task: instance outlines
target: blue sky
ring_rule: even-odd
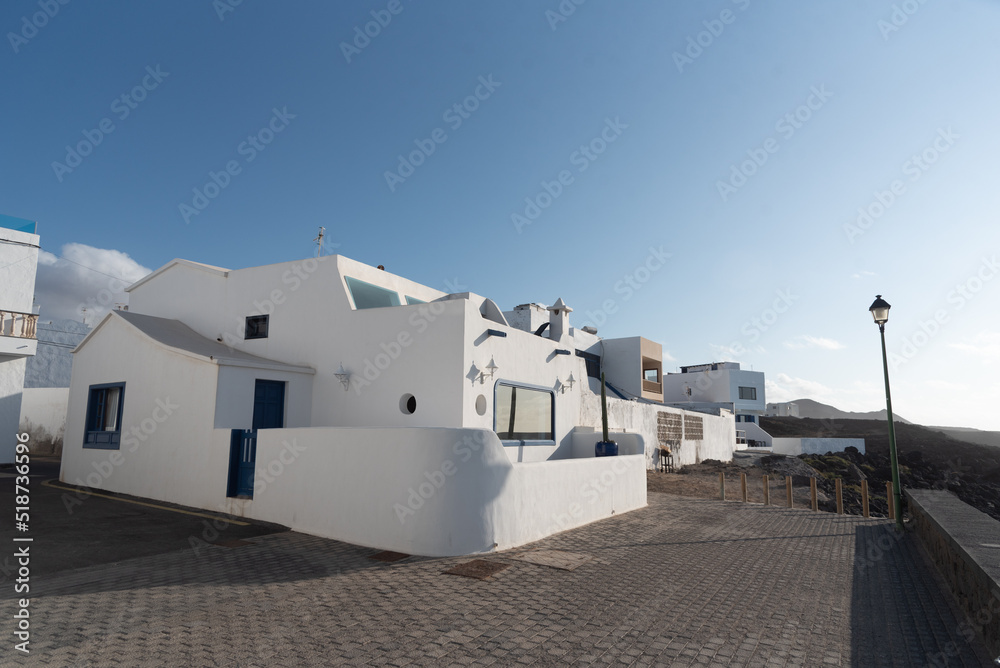
[[[74,2],[10,0],[0,10],[2,76],[10,95],[0,142],[1,213],[38,221],[43,246],[38,299],[44,315],[63,316],[115,285],[112,276],[131,279],[178,256],[234,269],[307,257],[320,224],[336,252],[444,290],[451,286],[489,296],[506,309],[523,302],[568,302],[576,325],[597,324],[603,337],[642,335],[663,343],[669,367],[729,359],[768,373],[768,401],[809,397],[853,411],[884,407],[877,329],[866,310],[877,292],[894,305],[887,331],[896,412],[914,421],[1000,430],[1000,341],[997,188],[1000,4],[983,0],[882,2],[582,2],[241,2]]]

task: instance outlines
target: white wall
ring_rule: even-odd
[[[19,431],[30,433],[32,446],[54,445],[57,453],[62,444],[66,423],[69,388],[25,388],[23,392],[21,406]],[[43,452],[37,447],[33,447],[31,452]]]
[[[70,387],[60,481],[205,508],[219,494],[225,496],[227,477],[218,473],[228,471],[228,452],[213,452],[210,441],[214,420],[217,366],[166,350],[137,331],[123,319],[112,316],[74,357],[73,379]],[[126,382],[122,421],[121,446],[119,450],[83,449],[90,384]]]
[[[257,486],[253,500],[245,505],[246,516],[286,525],[304,532],[368,546],[427,556],[447,556],[512,548],[570,528],[646,505],[645,472],[641,456],[512,464],[493,431],[458,429],[361,429],[314,428],[260,431],[257,448]],[[213,440],[229,442],[226,431]]]
[[[829,452],[844,452],[847,447],[856,447],[861,454],[865,454],[865,439],[837,438],[774,438],[772,448],[773,453],[795,456],[806,454],[825,454]]]
[[[285,400],[284,427],[306,427],[311,425],[312,391],[313,376],[309,374],[231,366],[220,366],[218,372],[218,391],[215,400],[215,411],[214,428],[219,429],[251,429],[252,423],[256,380],[272,380],[285,382]]]
[[[657,413],[664,412],[680,415],[689,415],[702,419],[704,439],[698,440],[683,439],[680,448],[674,452],[675,465],[680,466],[698,463],[707,459],[716,459],[722,461],[731,461],[735,446],[735,423],[732,414],[725,412],[719,416],[687,411],[651,403],[624,400],[607,397],[609,431],[623,431],[640,434],[644,443],[647,468],[653,468],[655,452],[659,445]],[[588,393],[584,395],[580,425],[586,427],[592,427],[600,433],[601,427],[601,403],[599,394]]]
[[[736,423],[736,429],[745,431],[747,440],[752,440],[761,441],[767,444],[767,447],[772,447],[773,439],[771,435],[761,428],[758,424],[749,422]]]
[[[34,288],[40,236],[0,227],[0,240],[14,243],[0,243],[0,310],[32,314]],[[26,357],[34,355],[37,349],[37,340],[0,335],[0,463],[12,463],[14,459],[21,407]],[[11,316],[1,323],[6,327],[5,332],[12,327]]]
[[[641,338],[637,336],[627,338],[605,339],[603,343],[604,358],[603,364],[606,380],[630,396],[641,397],[642,364],[641,345]]]
[[[765,373],[738,369],[718,369],[685,373],[672,373],[664,376],[664,401],[669,402],[687,401],[721,403],[733,403],[737,413],[746,411],[762,413],[765,408]],[[740,386],[756,388],[757,400],[740,400],[738,390]],[[692,393],[689,398],[684,391],[686,387],[690,388]]]
[[[20,357],[0,356],[0,463],[13,463],[14,459],[22,400],[22,392],[26,358]]]

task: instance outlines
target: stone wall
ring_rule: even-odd
[[[918,535],[954,595],[959,606],[969,619],[957,631],[962,635],[970,638],[973,633],[980,634],[992,656],[1000,656],[1000,559],[995,555],[1000,549],[1000,523],[962,502],[950,492],[926,490],[905,490]]]

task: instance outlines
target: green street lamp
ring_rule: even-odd
[[[882,349],[887,411],[892,480],[893,486],[893,502],[897,529],[903,531],[902,508],[902,496],[899,478],[899,472],[892,411],[886,349],[884,333],[884,327],[888,319],[890,304],[883,300],[881,295],[877,295],[869,310],[879,327]]]

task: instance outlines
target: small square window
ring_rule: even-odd
[[[245,340],[267,338],[268,334],[269,315],[259,315],[255,316],[247,316],[246,320],[245,335]]]
[[[751,387],[739,386],[739,400],[757,400],[756,388],[755,387]]]

